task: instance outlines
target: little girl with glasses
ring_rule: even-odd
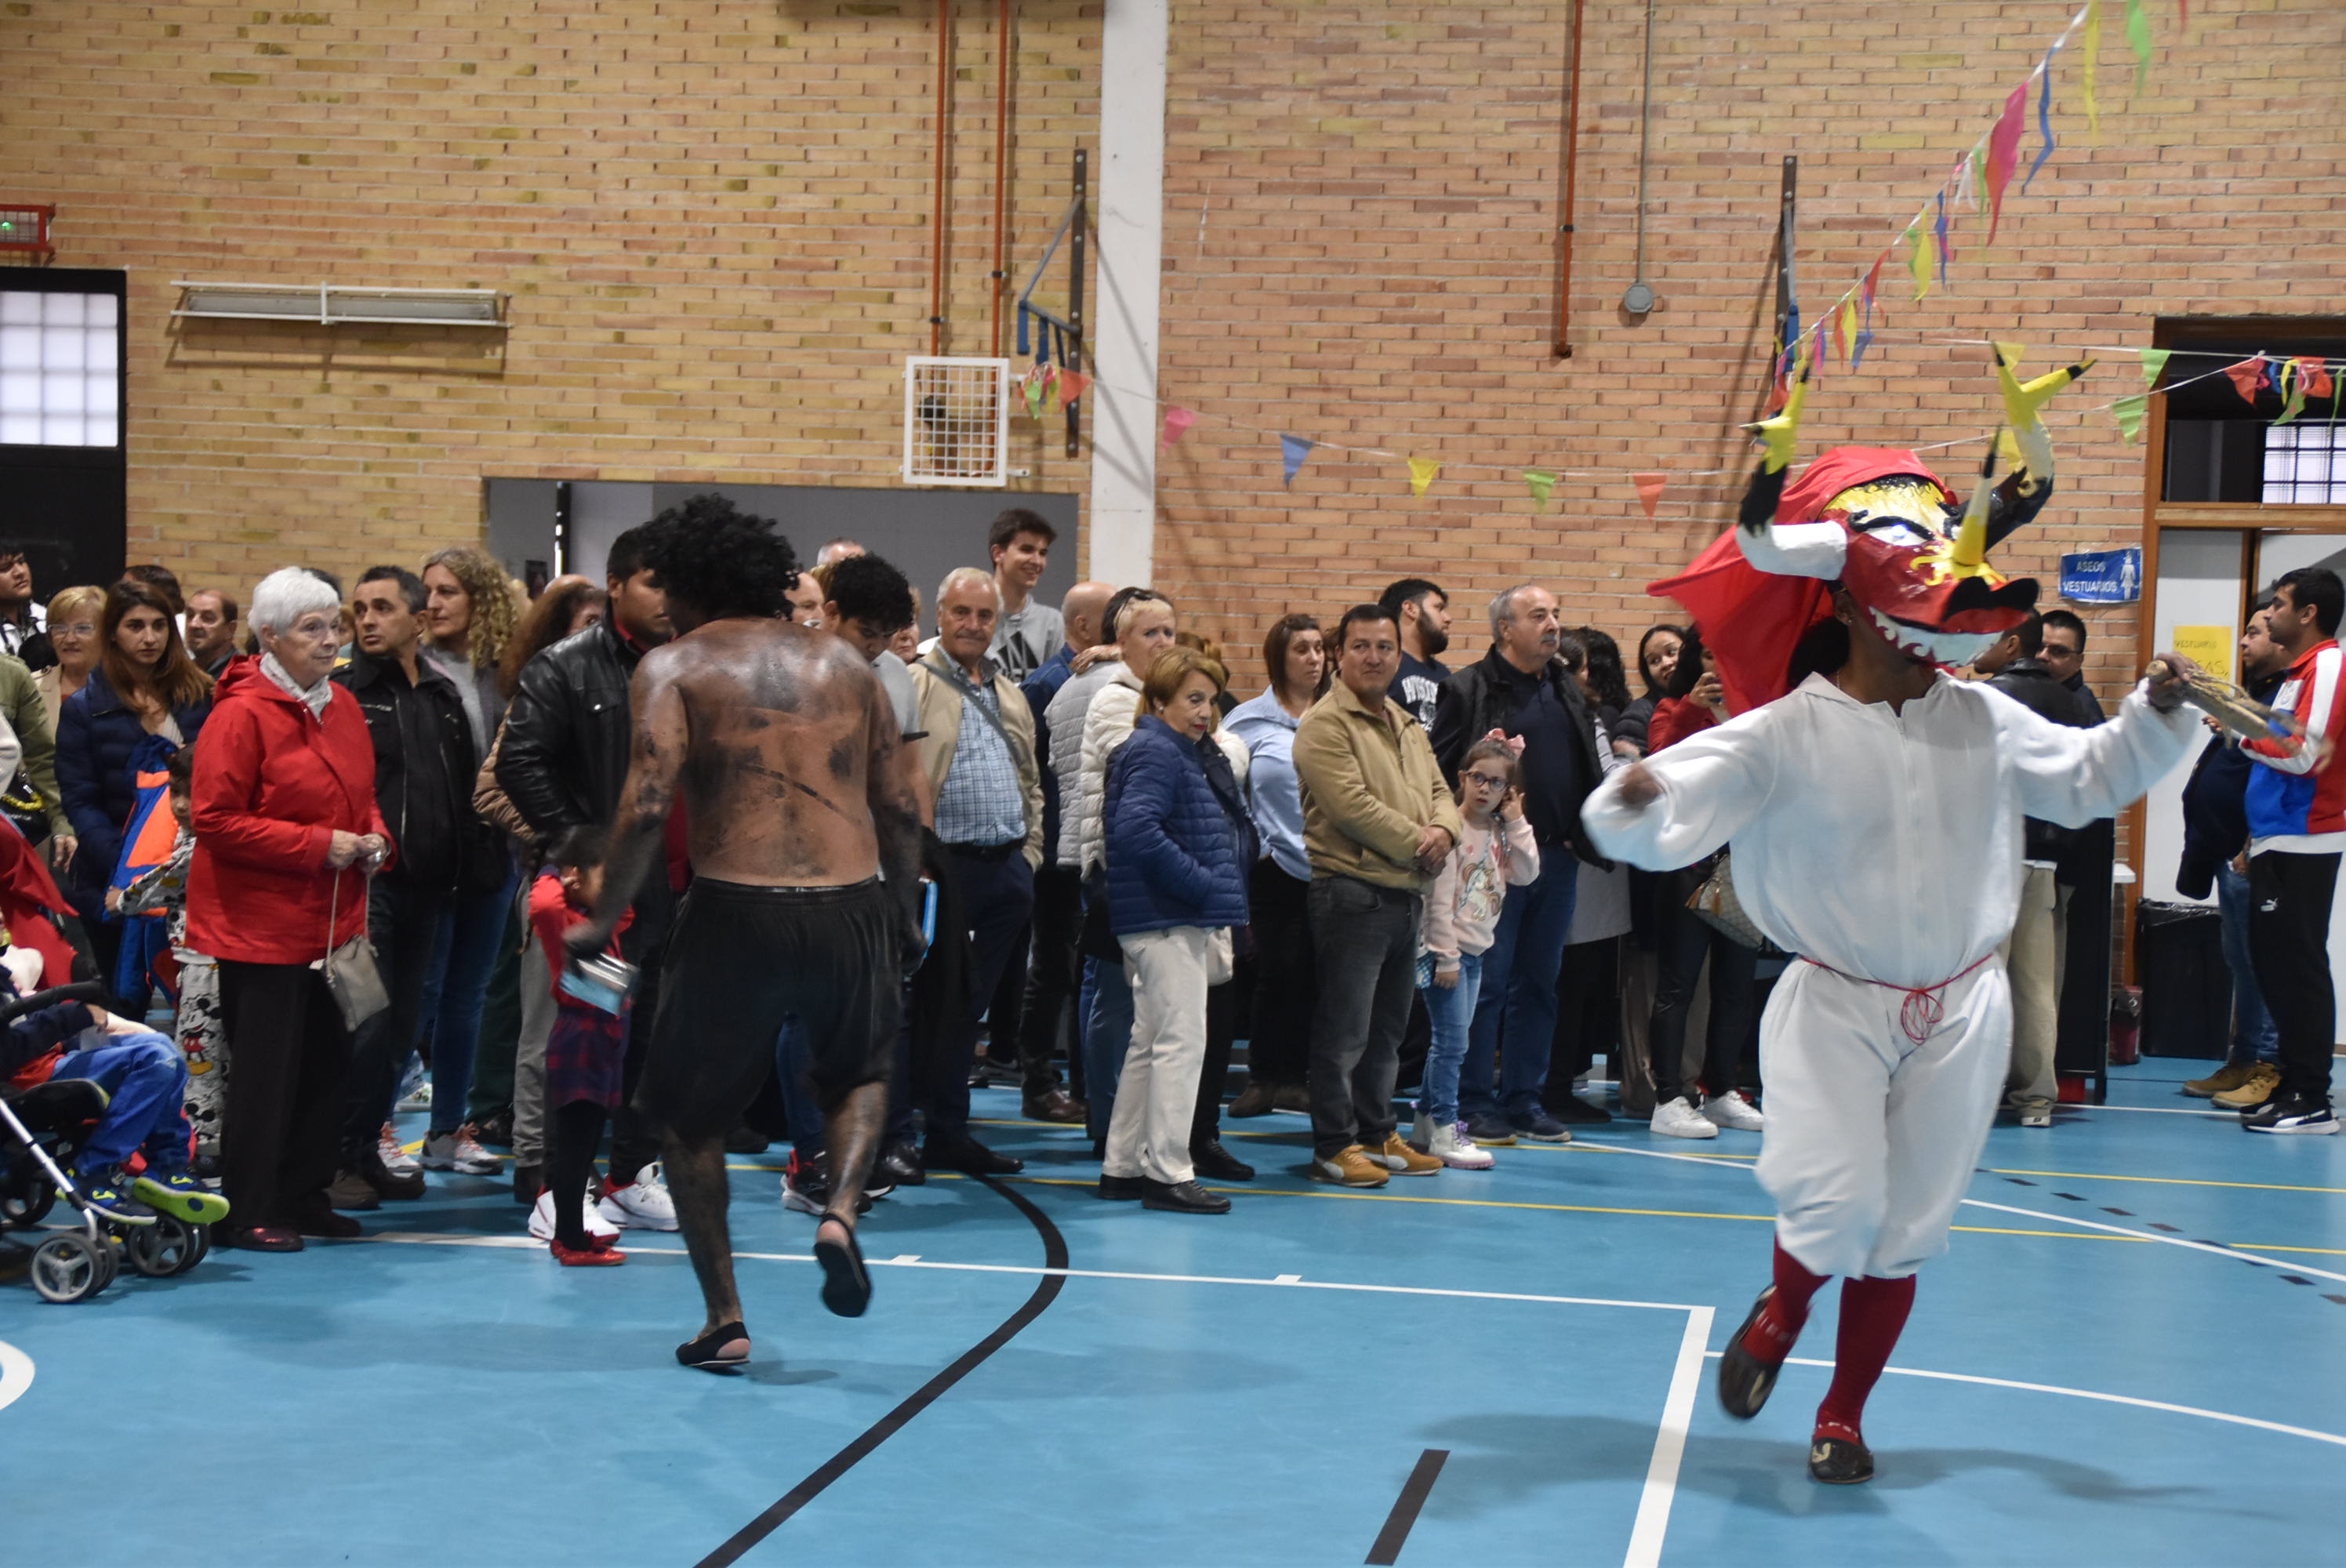
[[[1452,1169],[1489,1169],[1494,1156],[1474,1143],[1458,1114],[1458,1085],[1479,991],[1483,957],[1493,943],[1508,885],[1527,886],[1539,875],[1538,850],[1522,808],[1518,756],[1522,741],[1487,738],[1471,746],[1463,761],[1456,787],[1464,829],[1425,897],[1418,978],[1431,1020],[1432,1037],[1412,1142]]]

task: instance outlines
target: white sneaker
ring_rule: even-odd
[[[597,1207],[602,1217],[613,1226],[672,1232],[679,1228],[673,1202],[657,1164],[644,1167],[634,1184],[614,1189],[601,1199]]]
[[[500,1162],[473,1139],[469,1125],[455,1132],[426,1137],[421,1162],[424,1169],[479,1176],[498,1174],[501,1169]]]
[[[1707,1098],[1700,1108],[1700,1115],[1723,1129],[1757,1132],[1764,1130],[1764,1115],[1737,1090]]]
[[[1686,1097],[1681,1096],[1657,1105],[1650,1120],[1650,1131],[1658,1135],[1695,1139],[1716,1138],[1719,1125],[1697,1111]]]
[[[1467,1133],[1465,1124],[1462,1122],[1433,1126],[1426,1152],[1450,1168],[1478,1170],[1491,1169],[1495,1164],[1495,1157],[1489,1151],[1475,1145]]]
[[[387,1123],[379,1135],[379,1154],[387,1170],[393,1175],[403,1177],[417,1175],[422,1167],[414,1157],[406,1152],[397,1132]]]
[[[553,1194],[542,1190],[537,1198],[528,1224],[530,1237],[542,1241],[552,1241],[555,1237]],[[619,1227],[602,1217],[593,1204],[586,1202],[581,1195],[585,1226],[590,1238],[612,1238],[619,1235]]]

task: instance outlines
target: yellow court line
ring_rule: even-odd
[[[2346,1187],[2310,1186],[2157,1176],[2119,1175],[2115,1173],[2093,1173],[2017,1169],[2012,1170],[1990,1167],[1992,1174],[2085,1180],[2116,1180],[2119,1181],[2334,1195],[2346,1194]]]
[[[2278,1251],[2339,1256],[2346,1256],[2346,1249],[2288,1246],[2267,1244],[2231,1244],[2247,1249],[2263,1251]]]

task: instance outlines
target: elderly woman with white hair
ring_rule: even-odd
[[[329,680],[336,656],[340,592],[304,568],[284,568],[262,579],[249,615],[262,652],[230,663],[193,759],[191,816],[197,840],[186,894],[189,946],[218,958],[223,1022],[238,1074],[222,1135],[224,1186],[235,1217],[224,1243],[262,1251],[300,1251],[303,1236],[353,1237],[361,1227],[329,1207],[326,1189],[336,1173],[337,1133],[346,1109],[351,1044],[341,1009],[316,963],[330,952],[366,934],[367,878],[390,854],[389,835],[375,802],[373,746],[354,697]]]

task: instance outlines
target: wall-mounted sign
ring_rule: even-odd
[[[2129,547],[2116,550],[2066,555],[2060,558],[2059,594],[2064,599],[2088,604],[2117,604],[2137,602],[2141,597],[2142,563],[2140,548]]]

